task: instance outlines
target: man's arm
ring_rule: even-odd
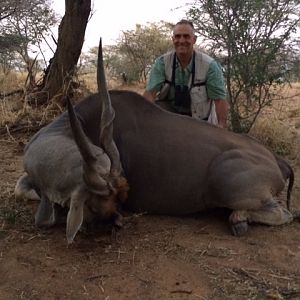
[[[148,100],[152,102],[155,102],[157,95],[161,89],[165,80],[165,71],[164,60],[162,56],[157,59],[152,67],[147,85],[146,89],[143,94],[144,97]]]
[[[217,100],[214,100],[216,111],[216,113],[218,121],[218,126],[222,128],[227,128],[227,124],[228,106],[228,102],[225,100],[219,99],[215,99]]]
[[[222,128],[227,128],[228,103],[226,97],[226,92],[224,79],[222,70],[220,66],[216,61],[212,61],[209,67],[207,78],[207,88],[208,98],[214,100],[217,118],[218,118],[218,126]]]

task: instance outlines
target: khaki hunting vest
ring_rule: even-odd
[[[214,101],[208,99],[206,87],[207,71],[208,73],[209,66],[213,59],[207,55],[199,51],[195,51],[195,69],[194,82],[192,82],[192,76],[190,76],[189,82],[191,101],[191,112],[193,117],[200,119],[206,119],[209,123],[217,125],[218,123],[216,114]],[[173,88],[172,83],[172,79],[173,63],[175,52],[174,50],[164,54],[165,73],[166,81],[163,86],[160,93],[159,98],[160,100],[167,99],[170,89]]]

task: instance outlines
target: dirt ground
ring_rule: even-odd
[[[115,233],[109,226],[104,226],[100,231],[88,234],[79,233],[71,246],[67,247],[64,225],[46,230],[37,229],[34,225],[34,213],[38,203],[15,202],[13,193],[15,182],[22,173],[22,156],[23,144],[27,142],[27,136],[14,136],[14,139],[4,134],[0,138],[0,299],[103,299],[107,300],[124,299],[235,299],[300,299],[300,220],[298,216],[292,224],[278,227],[251,225],[247,235],[238,238],[231,235],[228,223],[229,212],[225,210],[217,210],[186,217],[176,217],[126,214],[124,228]],[[295,166],[296,178],[293,194],[293,212],[300,213],[300,169]],[[285,199],[285,193],[280,199]]]

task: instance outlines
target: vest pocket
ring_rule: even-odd
[[[200,119],[204,119],[208,117],[210,112],[211,104],[211,103],[207,98],[206,87],[204,86],[196,86],[191,88],[190,92],[191,100],[191,108],[192,116]]]

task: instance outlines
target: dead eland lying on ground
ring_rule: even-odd
[[[243,235],[248,229],[248,223],[254,222],[272,225],[279,225],[291,222],[293,217],[289,210],[279,205],[275,198],[284,188],[286,180],[289,179],[288,196],[288,208],[294,179],[293,170],[285,160],[272,154],[266,147],[248,136],[238,134],[210,125],[203,121],[165,111],[136,93],[128,91],[107,91],[104,73],[101,43],[100,43],[98,61],[98,84],[99,92],[84,99],[74,109],[69,102],[68,109],[70,114],[64,113],[50,124],[35,134],[25,149],[24,164],[25,174],[18,180],[15,190],[16,198],[40,199],[40,203],[35,219],[36,224],[50,226],[60,221],[60,207],[67,207],[67,241],[72,242],[77,232],[84,223],[90,223],[99,217],[113,218],[119,226],[121,217],[117,207],[127,197],[128,183],[130,188],[125,206],[133,212],[146,212],[152,214],[181,215],[199,212],[209,208],[224,207],[232,210],[229,220],[234,235]]]

